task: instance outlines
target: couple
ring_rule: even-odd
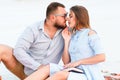
[[[105,60],[105,56],[104,52],[100,43],[100,39],[95,31],[91,29],[89,22],[89,17],[88,12],[85,7],[81,6],[74,6],[70,8],[70,13],[68,19],[67,17],[67,13],[65,10],[65,6],[62,4],[57,2],[53,2],[47,6],[46,17],[45,21],[40,22],[29,27],[28,27],[20,37],[14,49],[13,50],[10,46],[0,45],[0,61],[2,61],[8,69],[22,80],[73,80],[104,80],[103,76],[101,74],[98,63],[102,62]],[[84,70],[84,73],[79,73],[73,72],[68,70],[68,68],[73,68],[73,67]],[[65,66],[61,66],[57,64],[60,60],[61,56]],[[69,27],[70,28],[66,27],[66,21],[68,21]]]

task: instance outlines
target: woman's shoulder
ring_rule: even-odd
[[[89,28],[88,36],[90,36],[98,33],[94,30],[90,29]]]

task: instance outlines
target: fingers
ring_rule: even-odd
[[[70,35],[71,34],[68,29],[69,28],[65,28],[63,31],[64,34],[66,34]]]
[[[64,65],[65,70],[66,68],[70,68],[71,66],[71,64],[68,64]]]
[[[70,63],[65,65],[64,64],[64,68],[69,68],[76,67],[76,64],[74,63]]]
[[[64,33],[69,30],[68,29],[68,28],[66,28],[61,32]]]

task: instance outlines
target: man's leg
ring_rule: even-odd
[[[0,75],[0,80],[2,80],[2,77]]]
[[[0,44],[0,63],[2,61],[7,68],[8,69],[14,74],[18,77],[23,80],[26,76],[23,69],[23,65],[17,61],[15,57],[13,55],[13,48],[10,47],[5,45]]]

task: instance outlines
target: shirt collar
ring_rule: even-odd
[[[44,31],[44,26],[45,20],[43,21],[41,21],[38,28],[40,31],[41,29],[43,33]]]

